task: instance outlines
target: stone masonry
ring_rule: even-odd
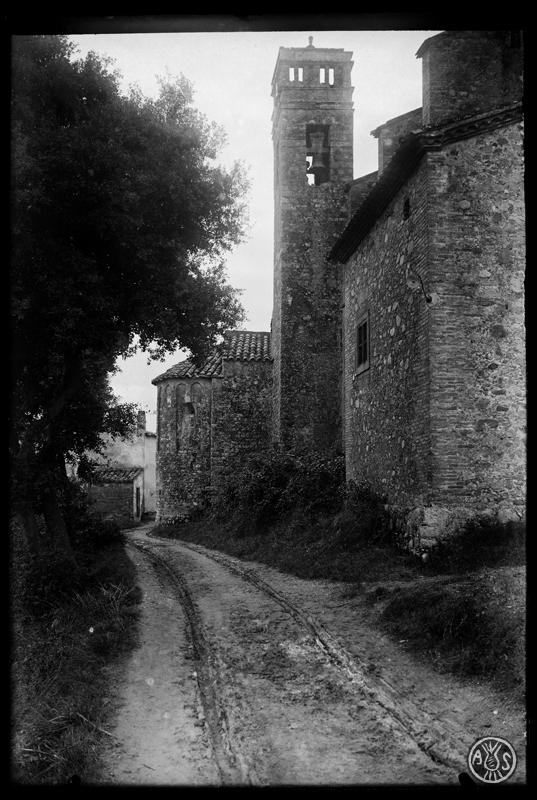
[[[232,473],[237,458],[242,458],[250,452],[259,452],[269,446],[271,427],[271,377],[270,334],[266,332],[229,331],[221,346],[198,368],[187,360],[173,367],[152,381],[158,388],[157,448],[157,522],[188,518],[194,509],[203,507],[219,482]]]
[[[348,478],[367,479],[388,501],[398,525],[413,547],[423,548],[474,514],[497,514],[503,519],[523,517],[525,506],[525,443],[524,212],[521,89],[519,70],[520,54],[512,51],[518,40],[505,32],[441,34],[422,45],[424,94],[423,125],[417,131],[415,111],[410,115],[414,131],[404,136],[390,156],[377,182],[353,216],[332,255],[344,265],[345,445]],[[356,325],[368,315],[370,359],[367,370],[356,369]],[[478,58],[481,72],[476,78],[468,71],[464,85],[460,63],[471,64]],[[491,80],[494,86],[482,89],[485,80]]]
[[[370,484],[385,500],[400,535],[419,552],[472,516],[486,514],[508,519],[524,517],[525,489],[524,165],[522,143],[522,39],[519,31],[448,31],[426,40],[419,49],[423,73],[423,106],[381,124],[371,133],[379,140],[379,170],[353,178],[351,52],[313,47],[280,48],[272,81],[275,203],[274,302],[271,333],[233,330],[200,369],[184,361],[154,380],[159,392],[158,467],[159,519],[177,518],[206,500],[223,479],[231,478],[236,461],[276,445],[286,449],[297,445],[345,454],[347,478]]]
[[[327,261],[327,256],[346,222],[348,212],[345,184],[353,178],[353,111],[351,82],[352,54],[341,49],[318,49],[311,45],[304,48],[280,48],[273,78],[274,111],[273,116],[275,219],[274,264],[274,307],[272,325],[272,349],[274,360],[274,438],[286,447],[296,443],[330,449],[340,449],[341,296],[340,271]]]

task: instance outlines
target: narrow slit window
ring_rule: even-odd
[[[335,76],[334,69],[329,67],[328,72],[328,79],[329,85],[334,85]]]
[[[318,186],[330,180],[330,147],[329,126],[325,125],[309,124],[306,127],[306,172],[310,185]],[[310,176],[314,176],[312,181]]]
[[[295,82],[295,69],[293,68],[289,68],[289,81],[293,82],[294,80]]]
[[[303,68],[298,68],[298,80],[299,82],[303,82]]]
[[[365,314],[359,321],[356,327],[356,368],[357,372],[361,372],[365,370],[369,367],[369,341],[370,337],[369,324],[369,315]]]
[[[320,83],[323,84],[326,82],[326,72],[325,68],[320,68]]]

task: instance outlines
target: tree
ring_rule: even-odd
[[[49,533],[67,553],[60,504],[65,457],[96,445],[103,429],[113,433],[129,425],[133,409],[115,409],[107,378],[119,356],[130,354],[136,344],[156,357],[182,346],[199,358],[225,329],[236,324],[243,314],[235,292],[226,281],[223,259],[227,251],[241,240],[244,230],[246,181],[240,163],[227,171],[214,162],[224,140],[223,132],[194,109],[192,85],[183,77],[161,81],[159,99],[148,99],[135,89],[123,96],[109,61],[92,54],[76,60],[73,46],[62,36],[32,36],[13,38],[12,81],[12,241],[11,285],[13,344],[12,450],[14,499],[26,520],[26,531],[31,531],[34,510],[43,510]]]

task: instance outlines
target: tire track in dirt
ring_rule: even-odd
[[[406,698],[401,696],[394,687],[377,674],[374,680],[366,676],[366,665],[355,655],[351,655],[321,623],[299,609],[289,600],[263,579],[251,568],[246,568],[236,560],[221,553],[208,550],[202,546],[175,539],[180,545],[210,559],[229,570],[278,603],[301,627],[306,629],[317,645],[335,666],[354,684],[389,715],[433,762],[458,771],[466,768],[467,745],[464,738],[466,732],[458,730],[444,719],[440,728],[433,717]],[[445,734],[449,728],[449,737]]]
[[[254,785],[259,783],[252,767],[248,767],[235,743],[231,740],[226,708],[221,701],[220,680],[215,660],[205,634],[203,624],[184,577],[171,567],[161,555],[157,554],[151,546],[132,541],[128,545],[144,553],[160,578],[170,585],[182,607],[188,624],[187,633],[197,668],[195,675],[215,762],[223,785],[249,784]]]

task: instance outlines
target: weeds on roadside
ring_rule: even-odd
[[[524,687],[525,659],[525,581],[518,568],[506,571],[486,570],[479,573],[466,573],[401,587],[372,599],[373,604],[380,599],[383,603],[380,620],[384,628],[398,638],[403,638],[412,649],[425,654],[438,668],[466,676],[474,676],[488,679],[499,688],[509,690],[521,698]]]
[[[17,535],[12,536],[11,568],[12,584],[12,779],[19,784],[65,784],[72,775],[80,775],[84,782],[89,781],[97,765],[102,741],[111,735],[106,726],[110,711],[108,667],[120,664],[121,656],[134,646],[136,640],[139,594],[132,565],[124,552],[120,538],[108,527],[94,537],[95,520],[82,520],[76,555],[83,568],[75,577],[52,557],[41,562],[30,556]]]

